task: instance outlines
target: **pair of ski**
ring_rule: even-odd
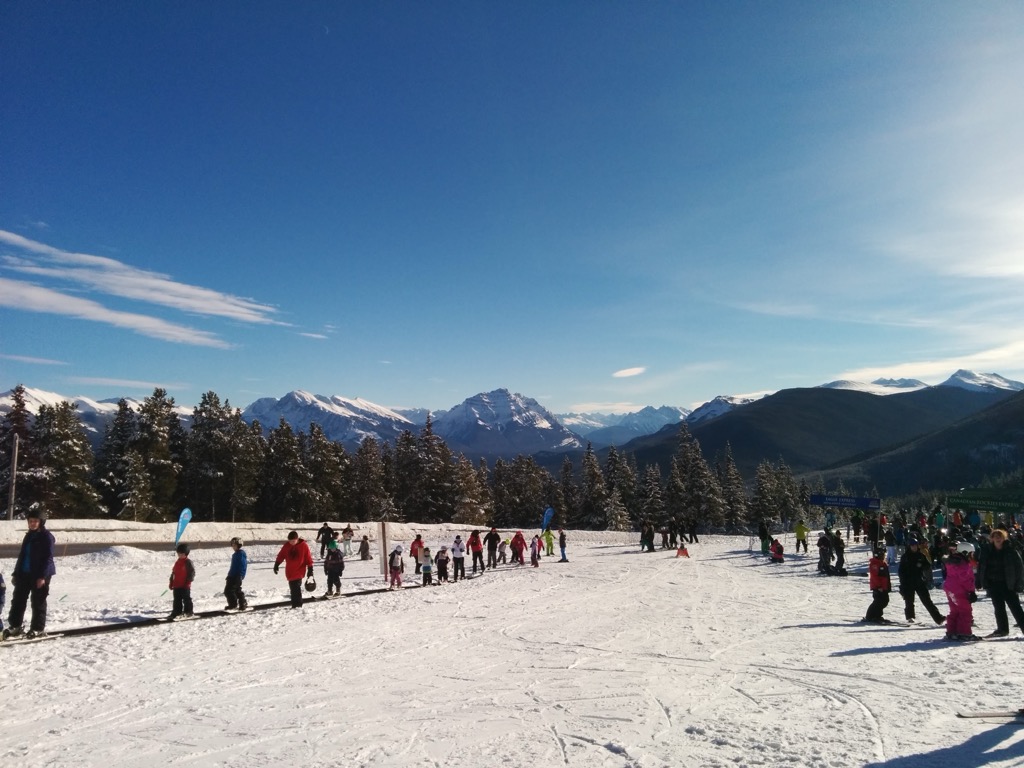
[[[26,635],[8,635],[5,630],[3,639],[0,642],[0,647],[30,644],[42,642],[62,637],[61,633],[53,634],[49,633],[34,637],[29,637]]]
[[[1024,721],[1024,709],[1013,710],[1009,709],[1008,710],[970,711],[958,711],[956,716],[960,718],[981,719],[1002,719],[1019,720]]]

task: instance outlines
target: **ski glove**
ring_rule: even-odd
[[[971,591],[968,595],[968,602],[970,603],[974,603],[978,600],[976,592]]]
[[[279,570],[280,564],[276,562],[273,568],[273,572],[276,576],[279,572]]]
[[[313,578],[314,574],[314,570],[313,566],[309,566],[307,570],[307,578]]]

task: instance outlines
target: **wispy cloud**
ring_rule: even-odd
[[[72,377],[70,381],[80,384],[117,387],[124,388],[151,390],[159,388],[167,390],[180,389],[185,389],[188,385],[181,383],[161,383],[128,379],[97,377]]]
[[[60,366],[70,364],[65,361],[54,360],[50,359],[16,355],[0,354],[0,359],[5,359],[24,363],[40,365],[53,365]]]
[[[327,335],[318,333],[304,332],[299,332],[298,335],[307,338],[319,340],[325,340],[329,338]]]
[[[288,325],[274,318],[279,310],[266,304],[214,290],[179,282],[164,274],[136,268],[111,258],[65,251],[0,229],[0,243],[19,249],[23,256],[4,256],[5,269],[27,275],[71,282],[84,288],[106,294],[145,302],[203,316],[221,317],[245,323]]]
[[[644,407],[631,402],[597,402],[586,402],[574,404],[570,406],[570,411],[577,413],[627,413],[640,410]]]
[[[612,376],[616,378],[624,378],[633,377],[641,375],[646,372],[646,367],[634,367],[630,368],[622,369],[613,373]]]
[[[1016,341],[1004,345],[993,347],[969,354],[939,359],[903,363],[890,366],[879,366],[859,368],[841,373],[837,378],[864,381],[870,381],[880,378],[915,378],[931,383],[937,383],[959,369],[987,372],[1019,371],[1024,369],[1024,341]]]
[[[25,311],[62,315],[106,324],[130,330],[145,336],[171,342],[226,349],[232,346],[215,334],[162,320],[151,316],[113,310],[91,300],[73,296],[25,282],[0,278],[0,305]]]

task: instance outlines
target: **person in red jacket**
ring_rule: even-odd
[[[410,555],[415,564],[415,573],[420,575],[422,566],[420,562],[420,553],[424,546],[421,534],[417,534],[409,549]]]
[[[177,557],[170,576],[169,585],[173,595],[173,603],[172,612],[169,617],[172,621],[178,618],[193,618],[193,603],[190,593],[191,584],[195,577],[195,569],[189,557],[190,549],[187,544],[181,543],[176,547]]]
[[[891,590],[891,581],[888,566],[885,558],[886,552],[884,546],[876,549],[872,557],[869,561],[869,586],[873,595],[873,600],[867,611],[863,621],[871,623],[888,623],[883,616],[883,612],[889,601],[889,594]]]
[[[281,563],[285,561],[285,574],[289,585],[292,608],[299,608],[303,606],[302,587],[303,577],[309,578],[313,576],[313,559],[307,543],[293,530],[288,535],[288,540],[282,547],[277,556],[273,570],[277,575]]]
[[[483,555],[483,544],[479,530],[473,530],[468,538],[467,543],[472,555],[472,573],[476,574],[478,564],[479,564],[481,574],[485,572],[485,565]]]
[[[512,550],[512,563],[516,563],[520,565],[524,565],[524,552],[527,546],[525,539],[521,531],[517,531],[513,537],[510,546]]]

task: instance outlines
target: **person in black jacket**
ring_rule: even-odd
[[[991,546],[984,548],[979,564],[978,581],[986,590],[992,602],[997,627],[995,631],[985,637],[991,638],[1008,636],[1009,632],[1007,610],[1008,606],[1017,625],[1024,631],[1024,610],[1021,606],[1018,593],[1024,590],[1024,563],[1018,553],[1008,542],[1007,532],[1001,528],[993,529],[990,535]]]
[[[5,637],[22,635],[26,605],[31,598],[32,617],[28,637],[44,635],[47,613],[47,599],[50,581],[55,572],[53,556],[55,541],[53,535],[45,528],[46,514],[41,510],[36,509],[29,512],[26,520],[28,528],[11,576],[14,588],[8,620],[8,628],[4,632]]]
[[[487,567],[492,569],[497,567],[497,553],[498,547],[501,541],[501,537],[496,528],[492,527],[487,535],[483,539],[487,549]]]
[[[931,581],[932,564],[921,550],[919,538],[912,536],[908,540],[907,549],[900,561],[898,570],[899,582],[899,590],[905,604],[905,616],[908,622],[915,621],[915,595],[920,599],[921,603],[929,613],[936,624],[942,624],[946,619],[933,603],[928,592],[928,587]]]

